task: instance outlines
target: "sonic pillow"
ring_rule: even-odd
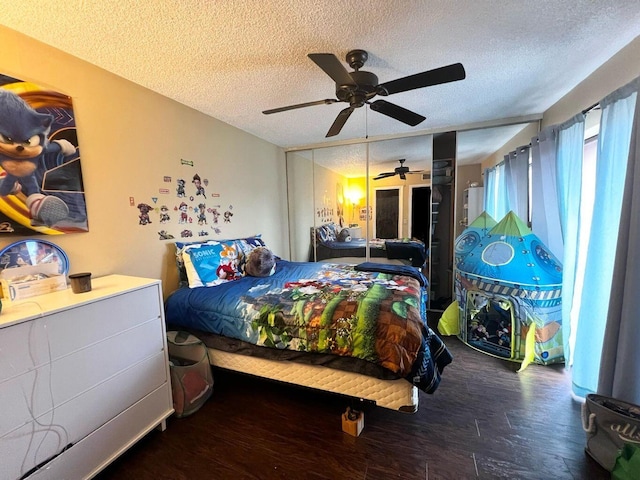
[[[204,244],[197,244],[186,246],[183,251],[183,259],[190,289],[203,286],[214,286],[222,283],[240,278],[241,276],[238,272],[238,254],[235,244],[231,242],[208,242]]]

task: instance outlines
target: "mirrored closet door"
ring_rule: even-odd
[[[367,260],[383,263],[424,265],[428,276],[427,256],[434,226],[431,203],[432,135],[402,138],[287,152],[287,159],[291,259],[297,261],[326,261],[346,263],[358,263]]]

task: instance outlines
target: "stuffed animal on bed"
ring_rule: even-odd
[[[245,271],[246,275],[257,277],[264,277],[272,275],[275,271],[275,265],[276,263],[274,254],[266,247],[255,247],[248,255],[245,266]]]
[[[348,229],[342,229],[338,235],[337,240],[341,242],[350,242],[352,239],[351,235]]]

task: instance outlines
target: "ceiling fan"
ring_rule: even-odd
[[[335,55],[327,53],[308,54],[308,57],[333,79],[336,85],[336,99],[326,99],[287,106],[263,111],[262,114],[271,114],[310,106],[343,102],[349,103],[349,107],[340,111],[325,137],[334,136],[338,134],[354,110],[368,104],[372,110],[390,117],[411,126],[415,126],[424,121],[425,117],[409,110],[381,99],[371,102],[376,95],[384,96],[430,86],[461,80],[465,78],[466,74],[462,63],[457,63],[379,84],[377,76],[370,72],[360,70],[368,59],[368,53],[363,50],[352,50],[346,54],[346,62],[355,70],[349,73]]]
[[[399,175],[401,179],[406,180],[406,174],[424,173],[422,170],[415,171],[411,171],[409,168],[404,166],[405,159],[399,159],[400,167],[396,167],[393,172],[384,172],[380,174],[373,178],[373,180],[377,180],[397,175]]]

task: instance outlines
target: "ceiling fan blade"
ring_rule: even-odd
[[[342,110],[335,119],[326,136],[327,137],[335,136],[339,133],[353,111],[354,109],[353,107],[349,107]]]
[[[325,99],[323,100],[309,102],[298,104],[266,110],[261,113],[266,114],[271,114],[291,110],[305,107],[318,105],[325,104],[331,104],[340,101],[336,99]]]
[[[308,54],[308,57],[322,69],[326,73],[332,78],[337,85],[355,85],[355,83],[346,69],[334,54],[320,53],[316,54]]]
[[[423,173],[426,171],[422,170],[418,170],[420,171],[410,171],[404,172],[407,174],[416,174]]]
[[[467,76],[462,63],[457,63],[402,78],[387,82],[379,85],[380,94],[385,95],[389,95],[414,89],[452,82],[464,79]]]
[[[396,173],[394,172],[384,172],[386,173],[382,173],[372,179],[374,180],[378,180],[384,178],[390,177],[396,175]]]
[[[370,103],[370,108],[375,111],[383,114],[402,122],[411,126],[416,126],[427,118],[426,117],[384,100],[377,100],[374,102]]]

